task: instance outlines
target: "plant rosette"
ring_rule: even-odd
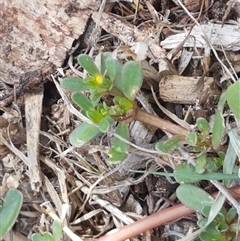
[[[143,79],[141,66],[137,62],[129,61],[123,65],[122,63],[117,60],[112,58],[109,53],[105,53],[100,56],[100,66],[98,67],[88,55],[82,54],[78,56],[78,62],[81,67],[87,71],[89,75],[87,78],[83,79],[75,77],[71,78],[67,77],[61,81],[61,86],[65,89],[73,92],[71,97],[74,103],[79,107],[82,114],[92,121],[96,125],[92,125],[85,123],[81,124],[73,130],[69,137],[70,142],[73,146],[80,147],[103,133],[107,132],[116,121],[120,122],[116,129],[116,133],[124,139],[122,140],[116,137],[114,138],[113,145],[110,150],[108,160],[115,163],[124,160],[127,155],[128,144],[124,141],[129,138],[128,128],[125,123],[134,120],[135,98],[137,93],[141,87]],[[90,95],[87,96],[83,91],[89,91]],[[105,101],[103,96],[107,96],[108,101]]]

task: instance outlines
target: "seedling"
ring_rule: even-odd
[[[53,233],[47,232],[43,232],[42,234],[36,233],[33,234],[31,238],[32,240],[33,241],[60,241],[62,234],[62,226],[60,222],[56,220],[55,219],[51,226],[52,232]]]
[[[210,223],[200,235],[200,239],[203,241],[215,240],[218,241],[235,241],[239,240],[239,235],[236,234],[240,232],[240,228],[238,224],[237,216],[237,212],[235,208],[230,208],[227,212],[226,208],[223,207],[212,222]],[[200,219],[198,222],[199,227],[203,227],[206,224],[207,220],[208,215],[209,217],[210,208],[206,206],[202,209],[202,213],[205,218]]]

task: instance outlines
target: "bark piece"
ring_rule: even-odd
[[[187,77],[175,75],[168,75],[163,77],[160,81],[159,88],[160,96],[164,101],[172,103],[187,104],[195,104],[196,102],[197,101],[211,96],[216,98],[217,99],[220,94],[220,90],[215,86],[214,79],[211,77],[206,77],[205,76],[203,89],[196,89],[197,84],[200,77],[197,78],[193,77]]]
[[[40,68],[42,69],[27,72],[19,76],[19,83],[14,84],[14,89],[13,87],[8,89],[8,91],[4,91],[4,88],[2,94],[1,96],[0,94],[0,107],[3,107],[8,105],[15,99],[13,98],[17,98],[21,95],[26,92],[32,91],[37,88],[38,88],[38,85],[43,84],[49,80],[45,77],[47,76],[54,71],[54,65],[49,63],[47,63]],[[0,82],[1,84],[1,80],[0,78]]]
[[[38,0],[34,1],[20,0],[3,0],[0,4],[0,38],[1,42],[0,55],[0,81],[13,85],[20,82],[20,76],[30,71],[36,71],[49,64],[53,64],[58,67],[61,66],[66,56],[67,51],[71,48],[73,41],[78,38],[84,32],[86,24],[92,12],[98,9],[101,1],[99,0],[89,1],[85,0],[81,1],[55,0]]]

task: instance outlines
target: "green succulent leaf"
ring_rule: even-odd
[[[70,143],[74,146],[77,147],[79,147],[87,143],[91,140],[95,138],[101,133],[98,127],[91,125],[87,123],[83,123],[78,126],[78,127],[73,130],[69,136]]]
[[[221,151],[222,152],[218,152],[218,156],[216,157],[212,157],[213,161],[215,164],[217,168],[216,170],[215,168],[215,171],[219,168],[223,166],[224,161],[225,157],[225,153]]]
[[[107,69],[106,63],[108,59],[109,57],[110,59],[111,53],[109,52],[105,52],[101,54],[101,74],[104,75],[105,75],[105,73]]]
[[[182,183],[194,183],[202,179],[201,174],[200,177],[198,175],[194,175],[197,174],[194,166],[189,164],[183,163],[182,163],[175,168],[174,172],[174,176],[177,181],[177,182]]]
[[[108,161],[112,163],[117,163],[122,161],[127,157],[128,153],[129,145],[123,141],[118,138],[119,137],[114,137],[114,139],[113,144],[109,151],[108,155],[109,155]],[[117,127],[115,133],[119,135],[123,138],[127,140],[129,139],[129,134],[128,127],[126,123],[121,122]]]
[[[106,103],[104,102],[102,103],[100,103],[97,107],[97,111],[103,115],[104,116],[111,115],[109,112],[112,107],[113,109],[113,106],[108,107]]]
[[[166,141],[160,141],[156,143],[155,148],[156,150],[164,152],[169,152],[181,146],[182,145],[182,141],[183,139],[182,135],[176,135],[170,138]]]
[[[196,122],[197,124],[197,126],[200,132],[201,132],[205,135],[208,135],[210,130],[210,127],[208,122],[205,118],[201,117],[199,117]]]
[[[33,235],[32,233],[31,240],[34,241],[45,241],[44,237],[40,234],[38,233],[34,233]]]
[[[110,57],[106,60],[106,66],[108,75],[110,78],[110,79],[115,81],[115,86],[118,87],[117,82],[116,84],[116,79],[121,79],[121,73],[123,66],[121,62],[116,59],[114,59]]]
[[[197,222],[197,225],[201,228],[205,226],[207,223],[207,218],[201,218],[203,219],[199,219]]]
[[[197,153],[200,152],[201,152],[207,149],[206,148],[205,146],[197,146],[199,145],[193,147],[193,151]]]
[[[239,120],[240,118],[240,78],[239,80],[230,86],[228,88],[226,92],[226,96],[227,102],[230,108],[234,114]]]
[[[95,110],[90,110],[86,112],[87,117],[95,123],[98,124],[101,122],[104,117],[101,113]]]
[[[129,148],[129,145],[123,141],[118,138],[119,137],[114,137],[113,145],[112,145],[115,150],[121,153],[127,153]],[[129,140],[129,132],[127,124],[123,122],[122,122],[120,123],[119,123],[116,129],[115,133],[122,137],[123,138],[127,140]]]
[[[113,109],[115,110],[111,113],[115,112],[115,114],[110,114],[113,115],[120,116],[126,114],[127,111],[122,108],[119,106],[115,106]]]
[[[217,235],[203,231],[199,236],[202,241],[208,241],[212,240],[217,241],[223,241],[220,235]]]
[[[65,78],[60,81],[61,87],[69,91],[80,91],[89,90],[89,86],[85,83],[84,83],[82,79],[78,77],[67,77]]]
[[[91,101],[83,94],[80,92],[74,92],[71,97],[74,103],[78,105],[81,109],[88,111],[89,110],[93,110],[94,108]]]
[[[141,67],[139,63],[132,61],[130,61],[125,64],[124,65],[122,69],[122,91],[125,96],[130,100],[134,100],[136,96],[137,93],[141,87],[143,82],[143,75]]]
[[[226,221],[229,223],[234,220],[237,216],[237,212],[236,208],[232,207],[231,210],[230,208],[226,215]]]
[[[216,114],[215,119],[215,120],[212,133],[212,144],[214,149],[215,149],[220,145],[223,138],[225,128],[224,119],[222,113],[218,111]]]
[[[90,76],[88,77],[84,79],[83,78],[83,83],[90,87],[92,89],[98,88],[100,85],[99,86],[99,82],[96,81],[96,77],[94,76]]]
[[[117,60],[110,57],[111,58],[107,59],[106,64],[107,72],[110,78],[114,83],[114,86],[119,90],[122,92],[123,92],[122,79],[122,72],[123,64]]]
[[[204,206],[201,211],[202,214],[206,217],[208,217],[210,212],[211,208],[210,206]],[[207,224],[207,220],[206,218],[206,222]]]
[[[93,60],[86,54],[80,54],[77,59],[79,64],[80,65],[91,75],[96,75],[100,74],[98,69]]]
[[[109,116],[105,116],[99,123],[99,129],[101,132],[106,133],[108,130],[109,132],[110,127],[114,124],[114,120],[113,118]]]
[[[217,227],[217,223],[215,219],[214,221],[209,224],[205,229],[206,232],[211,234],[213,237],[218,238],[216,237],[221,237],[222,234],[220,232]],[[215,239],[218,240],[220,239]]]
[[[187,135],[187,136],[186,140],[189,145],[194,146],[196,145],[197,141],[197,136],[196,132],[192,131]]]
[[[229,231],[236,234],[238,232],[240,232],[240,227],[238,223],[232,223],[229,227]],[[235,240],[238,241],[240,240]]]
[[[52,234],[48,232],[43,232],[43,234],[42,235],[45,241],[55,241]]]
[[[122,115],[118,113],[118,108],[117,108],[114,106],[110,106],[108,109],[108,114],[111,116]]]
[[[113,100],[114,103],[120,106],[123,110],[127,111],[133,108],[134,107],[133,102],[124,97],[119,96],[115,96]]]
[[[127,155],[127,153],[117,151],[113,146],[112,149],[111,147],[108,154],[109,156],[108,160],[110,163],[114,163],[115,164],[121,162],[125,159],[126,159]]]
[[[195,168],[196,172],[200,174],[204,173],[206,168],[207,160],[206,154],[203,154],[199,156],[196,161],[196,165]]]
[[[33,234],[31,237],[32,240],[35,241],[55,241],[53,238],[52,234],[48,232],[43,232],[42,235],[37,233]]]
[[[108,92],[108,90],[103,88],[99,88],[101,87],[94,89],[91,90],[91,100],[93,103],[97,103],[99,102],[101,97]]]
[[[203,206],[211,206],[213,202],[213,198],[206,192],[202,189],[194,185],[190,184],[181,184],[177,189],[176,193],[179,200],[184,204],[190,208],[194,210],[199,212],[201,211]]]
[[[217,216],[216,215],[215,219],[218,224],[225,222],[225,215],[223,213],[219,212]]]
[[[2,238],[10,231],[16,220],[19,214],[23,201],[23,196],[21,192],[16,189],[10,189],[6,194],[1,208],[0,209],[0,238]]]
[[[53,235],[54,241],[60,241],[62,234],[62,226],[60,222],[56,220],[55,219],[51,226],[52,231]]]
[[[218,230],[222,233],[227,231],[229,228],[229,226],[226,222],[225,224],[225,219],[223,222],[219,223],[217,223]]]
[[[206,166],[205,167],[208,173],[213,173],[218,171],[216,170],[218,170],[220,166],[218,166],[218,163],[211,157],[207,157],[206,160],[207,158],[206,162]]]

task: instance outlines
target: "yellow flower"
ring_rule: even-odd
[[[102,82],[104,78],[102,75],[97,75],[95,78],[95,79],[98,84],[102,84]]]

